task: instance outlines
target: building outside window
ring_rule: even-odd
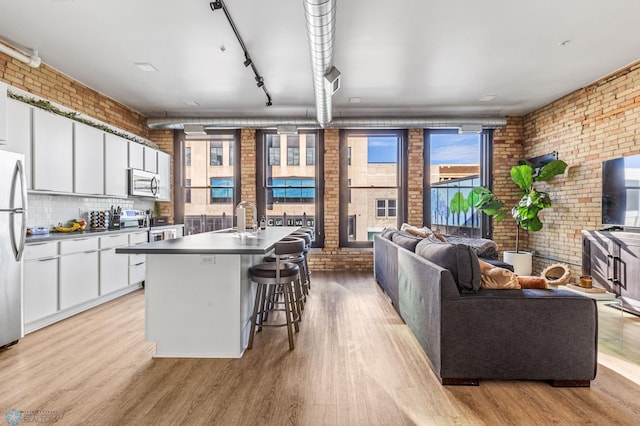
[[[323,193],[322,144],[320,131],[301,132],[297,135],[278,135],[271,131],[258,132],[258,155],[256,179],[258,208],[260,216],[265,215],[268,226],[309,226],[317,229],[314,246],[319,247],[323,245],[322,219],[323,205],[322,197]],[[287,157],[286,164],[281,164],[280,158]],[[301,164],[300,158],[307,160]]]
[[[184,157],[182,174],[184,178],[182,182],[181,200],[176,200],[175,219],[184,221],[186,235],[211,231],[234,226],[234,207],[240,200],[235,199],[239,194],[239,166],[234,160],[238,155],[239,144],[235,142],[240,139],[240,132],[232,130],[218,131],[210,130],[208,135],[195,138],[189,138],[183,135],[177,143],[178,149],[182,151]]]
[[[482,214],[474,207],[475,201],[472,189],[477,186],[487,186],[490,181],[492,132],[487,130],[479,134],[460,134],[456,131],[446,130],[426,130],[425,135],[425,174],[424,220],[426,225],[438,233],[476,238],[491,238],[490,219]]]
[[[191,179],[185,179],[185,189],[184,202],[187,203],[191,203],[191,188],[190,190],[191,183]]]
[[[215,141],[210,143],[210,166],[223,166],[223,149],[222,142]]]
[[[300,165],[300,141],[298,136],[288,135],[287,138],[287,166],[296,166]]]
[[[397,217],[396,199],[376,199],[376,216],[380,218],[393,217]]]
[[[373,236],[380,233],[385,227],[400,227],[405,220],[406,214],[406,179],[406,130],[342,130],[340,138],[341,161],[340,168],[340,245],[344,247],[371,247]]]

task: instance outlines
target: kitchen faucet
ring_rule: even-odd
[[[255,204],[251,202],[247,201],[242,201],[236,206],[235,210],[237,219],[237,228],[239,233],[243,233],[246,232],[246,206],[250,206],[252,209],[252,229],[254,232],[257,228],[258,223],[257,220],[257,209]],[[242,214],[240,213],[240,209],[242,209]]]

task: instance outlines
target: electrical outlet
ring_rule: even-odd
[[[208,264],[212,265],[216,264],[216,259],[215,255],[202,255],[201,257],[200,255],[201,264]]]

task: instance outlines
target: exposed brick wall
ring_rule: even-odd
[[[241,174],[240,178],[241,188],[241,200],[249,201],[255,204],[257,202],[256,179],[256,129],[241,129],[241,145],[240,149],[241,153]],[[247,221],[249,224],[252,213],[249,209],[247,212]],[[259,218],[256,218],[256,222],[259,222]]]
[[[146,124],[146,117],[119,103],[76,81],[43,63],[39,68],[33,68],[0,52],[0,79],[10,85],[71,109],[123,130],[145,138],[149,138],[149,130]]]
[[[524,117],[524,152],[527,158],[558,150],[559,157],[571,166],[567,177],[559,176],[543,186],[550,194],[554,204],[553,209],[545,211],[541,214],[544,227],[540,232],[529,234],[529,247],[542,255],[560,259],[571,263],[572,275],[577,276],[581,271],[581,230],[593,230],[601,227],[601,164],[603,160],[640,153],[640,63],[636,63],[591,85],[570,94]],[[534,264],[535,270],[539,271],[554,261],[536,258]]]
[[[510,170],[523,156],[523,130],[522,117],[507,117],[507,124],[503,129],[495,129],[493,139],[494,144],[493,165],[493,190],[497,197],[509,205],[513,205],[518,199],[514,194],[518,189],[510,177]],[[498,244],[500,253],[505,250],[515,250],[515,241],[516,223],[511,215],[507,214],[505,219],[501,222],[494,222],[493,233],[493,240]],[[527,232],[520,229],[519,239],[520,243],[520,250],[527,250]]]
[[[174,194],[174,172],[174,134],[173,130],[150,129],[148,138],[158,145],[158,148],[162,151],[170,154],[171,158],[170,172],[171,176],[170,180],[171,192],[169,193]],[[160,210],[160,215],[172,218],[174,217],[174,204],[173,200],[174,196],[172,195],[172,201],[162,202],[158,201],[157,203]],[[167,184],[163,182],[162,185]]]
[[[408,180],[407,184],[408,192],[408,201],[407,210],[408,212],[407,223],[419,226],[423,225],[423,207],[424,163],[424,129],[409,129],[408,134]]]

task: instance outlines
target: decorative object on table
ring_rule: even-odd
[[[516,252],[504,251],[505,262],[513,264],[515,272],[521,275],[531,275],[531,254],[519,251],[519,231],[520,227],[527,231],[535,232],[541,230],[543,226],[538,214],[541,210],[552,207],[551,198],[547,192],[537,190],[534,186],[535,182],[547,181],[560,174],[564,173],[567,165],[564,161],[556,159],[538,167],[523,159],[520,164],[511,168],[510,175],[513,181],[519,188],[520,200],[510,209],[489,190],[483,187],[475,187],[473,192],[478,197],[474,206],[497,221],[502,221],[510,210],[516,222]]]
[[[599,294],[603,294],[607,293],[606,289],[605,289],[601,287],[596,287],[586,288],[575,284],[569,283],[565,286],[571,289],[579,291],[585,293]]]
[[[106,230],[109,225],[109,213],[106,211],[90,211],[88,217],[89,215],[89,225],[91,229],[98,230]]]
[[[556,263],[549,266],[545,268],[541,274],[541,276],[547,280],[548,284],[553,286],[564,285],[569,281],[570,277],[570,270],[567,264]]]
[[[588,275],[585,275],[580,277],[580,286],[586,289],[588,289],[592,288],[592,277]]]
[[[70,232],[81,231],[85,229],[86,225],[86,221],[82,220],[73,219],[64,225],[60,224],[52,228],[51,232]]]

